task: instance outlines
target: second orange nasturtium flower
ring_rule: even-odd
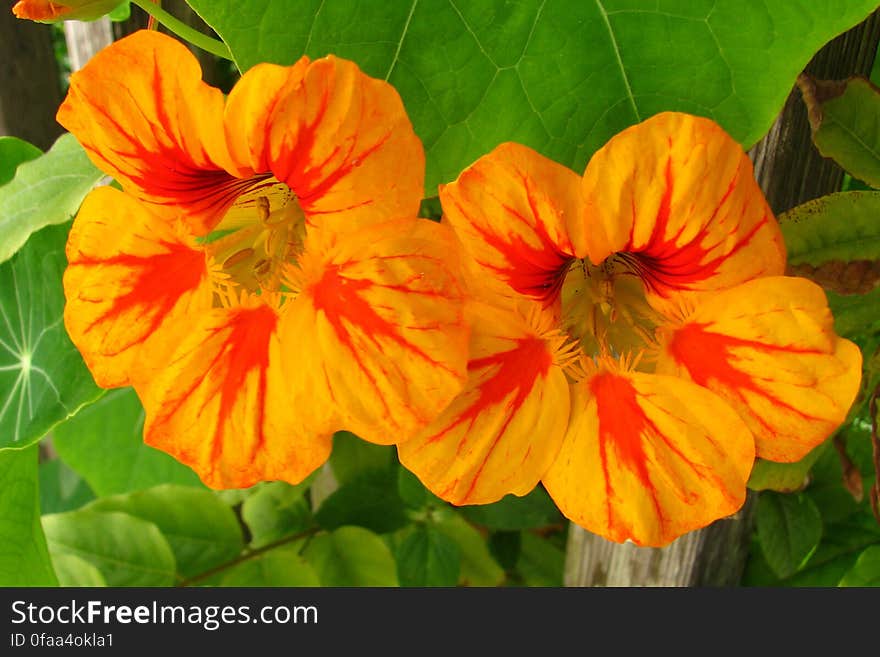
[[[416,217],[423,187],[424,155],[397,94],[389,84],[367,77],[352,63],[332,56],[287,67],[263,64],[247,71],[228,96],[202,82],[197,60],[175,39],[141,31],[106,48],[72,78],[69,92],[57,119],[76,136],[94,162],[122,185],[123,192],[106,186],[89,194],[76,218],[67,247],[65,324],[100,386],[134,385],[146,409],[145,440],[191,466],[212,487],[239,487],[274,478],[297,483],[327,459],[333,431],[344,427],[373,442],[392,443],[411,435],[432,420],[460,390],[466,377],[467,333],[451,232],[445,227]]]
[[[123,0],[60,0],[56,2],[48,0],[20,0],[11,8],[17,18],[49,23],[65,20],[73,20],[90,21],[104,16],[121,4]]]
[[[746,483],[756,456],[777,461],[797,461],[842,423],[858,389],[861,367],[859,348],[836,335],[823,290],[805,279],[784,277],[785,255],[780,229],[752,175],[752,165],[739,146],[712,121],[666,112],[618,134],[590,160],[583,178],[522,146],[505,143],[440,190],[445,219],[456,231],[471,270],[471,293],[485,302],[469,304],[473,326],[468,384],[441,417],[416,438],[399,446],[400,459],[438,495],[456,504],[492,502],[507,493],[525,494],[541,480],[563,513],[574,522],[609,539],[657,546],[736,511],[745,500]]]

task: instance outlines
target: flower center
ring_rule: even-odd
[[[223,305],[232,305],[242,292],[259,295],[272,305],[279,303],[291,292],[285,282],[285,270],[289,264],[295,264],[303,250],[306,230],[304,214],[296,197],[287,185],[272,177],[261,177],[237,198],[213,232],[205,239],[208,256],[213,263],[212,270],[215,285],[216,301]]]
[[[624,255],[614,254],[595,267],[586,260],[575,260],[569,268],[562,286],[562,325],[569,335],[578,340],[586,356],[593,357],[610,356],[620,358],[635,356],[655,343],[654,330],[660,322],[658,314],[647,301],[644,283]]]

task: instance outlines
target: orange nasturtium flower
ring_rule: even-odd
[[[377,443],[395,443],[427,425],[461,389],[466,378],[467,330],[462,311],[462,283],[454,262],[454,237],[447,227],[416,217],[423,189],[424,154],[397,94],[389,84],[366,76],[352,63],[332,56],[287,67],[263,64],[247,71],[228,96],[202,82],[197,60],[173,38],[142,31],[109,46],[72,78],[69,92],[57,119],[78,138],[94,162],[122,185],[124,192],[105,186],[88,195],[74,222],[67,248],[65,325],[100,386],[134,385],[146,410],[145,440],[191,466],[210,487],[239,487],[270,479],[299,482],[328,458],[332,433],[343,427]]]
[[[58,2],[54,2],[47,0],[20,0],[11,8],[17,18],[49,23],[65,20],[75,20],[88,21],[97,19],[107,14],[121,4],[123,0],[62,0]]]
[[[826,438],[844,419],[860,384],[861,357],[857,346],[836,336],[823,290],[807,280],[783,276],[786,258],[780,230],[753,177],[751,163],[740,147],[712,121],[682,114],[665,112],[615,136],[590,161],[582,177],[522,146],[504,143],[440,190],[445,219],[455,230],[472,271],[472,291],[487,302],[470,306],[473,325],[468,384],[440,418],[414,439],[398,446],[402,462],[438,495],[456,504],[489,503],[507,493],[524,494],[541,480],[563,513],[577,524],[612,540],[657,546],[736,511],[742,504],[755,455],[777,461],[796,461]]]

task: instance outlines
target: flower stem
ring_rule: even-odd
[[[224,59],[232,60],[231,54],[225,43],[205,35],[182,22],[150,0],[131,0],[133,4],[138,6],[172,32],[181,38],[206,51]]]

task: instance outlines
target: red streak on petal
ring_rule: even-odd
[[[674,358],[686,368],[695,383],[710,389],[712,381],[729,388],[745,402],[744,391],[749,391],[768,399],[775,405],[791,411],[805,418],[820,420],[781,400],[760,386],[753,377],[736,368],[732,361],[737,357],[733,350],[737,348],[746,348],[753,349],[766,353],[783,352],[807,354],[823,354],[821,350],[782,345],[775,345],[723,335],[706,330],[707,324],[690,323],[676,331],[669,345],[669,349]],[[767,428],[771,429],[758,415],[754,416]]]
[[[714,244],[705,243],[715,223],[717,214],[735,189],[739,172],[735,174],[723,196],[719,201],[711,218],[702,229],[685,245],[676,244],[686,227],[684,223],[675,235],[667,235],[671,209],[671,199],[675,182],[670,159],[665,170],[665,188],[651,236],[643,247],[635,250],[632,231],[629,241],[620,254],[633,270],[653,292],[666,296],[676,290],[694,289],[694,285],[717,274],[720,267],[726,260],[748,245],[760,229],[768,223],[768,215],[764,216],[744,235],[738,238],[735,244],[724,249],[720,255],[708,261],[704,261],[708,254],[719,246],[723,240],[738,233],[741,224],[735,224]]]
[[[571,248],[569,243],[567,252],[564,246],[557,245],[550,236],[546,226],[533,207],[533,217],[526,217],[512,206],[501,204],[509,216],[523,224],[539,238],[540,246],[536,247],[526,242],[521,235],[512,233],[503,235],[474,221],[469,222],[471,228],[477,232],[486,243],[507,259],[508,266],[501,266],[481,261],[481,265],[498,273],[510,287],[519,293],[543,302],[545,307],[551,305],[558,296],[563,284],[565,276],[574,257],[570,252]],[[463,215],[467,215],[465,209],[459,205],[459,212]]]
[[[330,265],[325,268],[321,279],[311,287],[315,311],[323,312],[340,342],[349,350],[358,366],[374,388],[378,390],[378,383],[363,358],[363,349],[355,344],[351,331],[353,327],[358,327],[380,352],[385,350],[379,339],[383,338],[401,347],[404,351],[415,355],[433,366],[455,374],[450,366],[437,360],[415,345],[406,340],[401,331],[403,327],[383,318],[361,294],[372,288],[390,289],[408,294],[443,296],[441,292],[428,290],[422,291],[408,288],[404,285],[383,284],[365,279],[348,278],[342,274],[342,266]]]
[[[531,393],[539,377],[546,378],[554,359],[545,341],[535,337],[518,339],[513,349],[470,361],[468,365],[468,371],[488,370],[492,373],[479,386],[477,396],[471,405],[456,417],[455,421],[431,438],[430,442],[435,442],[458,426],[467,423],[469,430],[482,412],[506,402],[506,416],[500,426],[495,431],[495,436],[472,480],[471,486],[462,498],[462,504],[471,495],[482,472],[491,455],[504,435],[515,415]],[[461,440],[459,450],[463,447],[466,440]]]
[[[269,342],[277,324],[277,315],[271,307],[262,306],[237,312],[229,323],[230,331],[220,355],[227,362],[225,374],[219,389],[220,401],[217,426],[215,432],[213,450],[215,458],[219,458],[222,448],[222,441],[226,426],[238,398],[246,393],[246,381],[251,371],[257,370],[258,376],[256,394],[253,404],[254,417],[253,435],[257,438],[251,449],[252,456],[263,445],[263,429],[266,400],[266,377],[269,364]]]
[[[161,246],[166,249],[165,253],[147,257],[125,254],[103,259],[80,258],[72,262],[72,266],[121,266],[131,270],[131,289],[126,293],[114,299],[111,308],[93,319],[86,331],[91,330],[96,324],[109,321],[135,308],[141,308],[141,313],[148,323],[137,332],[140,338],[133,338],[132,342],[120,347],[120,351],[151,334],[173,308],[183,294],[196,288],[202,280],[206,272],[204,254],[183,245],[163,242]]]

